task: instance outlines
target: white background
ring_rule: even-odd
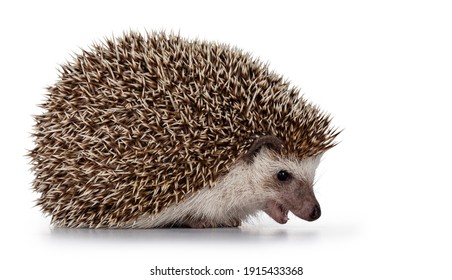
[[[245,266],[303,266],[305,273],[300,279],[452,279],[451,261],[452,244],[451,240],[452,186],[450,178],[452,149],[451,123],[452,119],[452,8],[448,1],[145,1],[112,1],[100,2],[79,0],[72,3],[60,1],[2,1],[0,5],[1,153],[1,217],[1,258],[0,279],[152,279],[147,271],[154,266],[241,268]],[[31,191],[32,176],[25,153],[34,146],[30,135],[33,123],[32,115],[41,112],[37,105],[43,101],[46,87],[57,81],[57,65],[71,59],[71,54],[106,36],[118,35],[128,30],[173,30],[186,37],[225,42],[251,52],[301,88],[306,97],[333,115],[335,125],[344,129],[338,146],[327,153],[319,169],[316,190],[323,212],[321,219],[311,223],[292,218],[287,225],[279,225],[265,217],[239,229],[193,230],[90,230],[53,229],[34,204],[37,194]],[[268,276],[247,279],[294,279]],[[236,276],[203,279],[242,279]]]

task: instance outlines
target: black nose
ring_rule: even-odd
[[[319,204],[316,204],[313,208],[311,213],[310,215],[310,219],[311,217],[312,221],[317,220],[321,215],[321,209]]]

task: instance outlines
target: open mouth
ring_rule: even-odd
[[[289,220],[288,215],[289,210],[285,208],[282,204],[273,200],[271,200],[266,203],[266,207],[264,210],[265,212],[277,222],[281,224],[284,224]]]

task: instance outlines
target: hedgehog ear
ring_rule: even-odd
[[[248,151],[244,156],[244,160],[248,163],[252,163],[255,155],[259,152],[261,148],[265,146],[266,147],[278,152],[282,149],[283,145],[283,141],[277,137],[275,136],[267,135],[269,136],[261,136],[256,139],[253,143]]]

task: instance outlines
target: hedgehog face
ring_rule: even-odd
[[[285,223],[288,219],[287,215],[289,210],[298,217],[308,221],[313,221],[319,218],[321,214],[320,206],[313,192],[314,179],[315,175],[315,171],[320,161],[321,154],[301,161],[280,159],[274,163],[272,183],[278,194],[276,199],[269,199],[266,204],[265,212],[275,220],[280,223]],[[280,169],[277,171],[276,166]]]
[[[286,158],[267,148],[263,148],[255,157],[252,164],[252,169],[256,176],[255,184],[260,184],[269,194],[264,200],[263,210],[277,222],[283,224],[288,221],[288,213],[289,211],[300,218],[309,221],[313,221],[319,218],[321,214],[320,206],[314,194],[313,189],[315,175],[315,171],[319,164],[322,154],[311,157],[301,160],[294,158]]]

